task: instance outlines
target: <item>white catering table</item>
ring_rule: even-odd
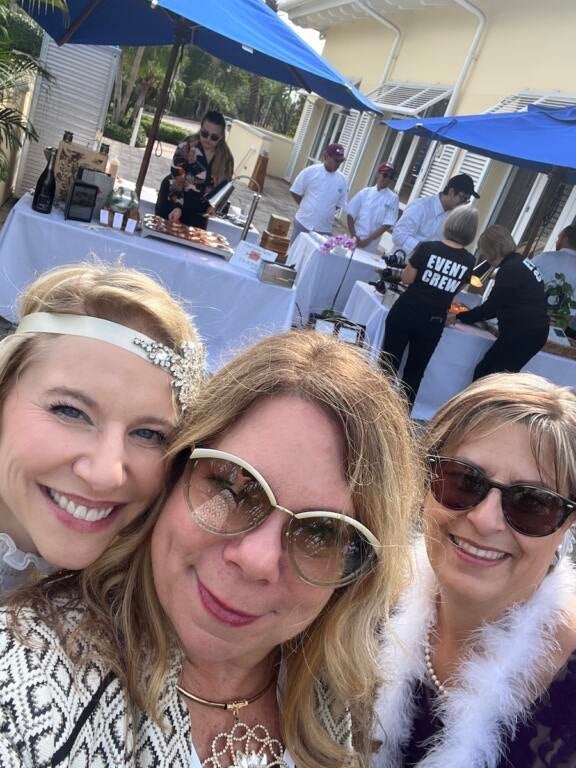
[[[432,359],[427,368],[418,393],[413,412],[414,418],[427,420],[451,397],[466,387],[471,381],[474,368],[494,341],[494,337],[488,332],[472,326],[458,325],[446,328]],[[350,320],[366,327],[366,336],[373,357],[377,358],[381,349],[386,318],[389,310],[389,295],[382,296],[366,283],[358,282],[354,285],[343,314]],[[540,351],[523,370],[543,376],[558,384],[576,387],[576,361]]]
[[[377,280],[379,276],[376,270],[386,266],[381,258],[364,250],[356,250],[350,264],[349,254],[343,255],[323,252],[320,247],[326,238],[316,233],[301,233],[288,251],[286,264],[295,266],[297,272],[296,285],[296,297],[297,311],[305,324],[311,312],[320,312],[331,307],[335,294],[347,268],[348,271],[334,307],[338,311],[342,311],[356,281],[360,280],[368,282]]]
[[[94,223],[90,225],[64,220],[62,211],[54,209],[50,215],[38,214],[31,209],[31,195],[26,195],[12,209],[0,233],[0,315],[12,321],[16,319],[18,297],[23,288],[42,272],[55,266],[95,259],[109,263],[121,261],[127,266],[138,269],[161,281],[173,295],[183,300],[207,345],[209,368],[217,368],[226,353],[232,352],[264,335],[290,328],[294,311],[295,290],[263,283],[255,276],[229,263],[221,257],[150,237],[142,238],[138,234],[128,235]]]

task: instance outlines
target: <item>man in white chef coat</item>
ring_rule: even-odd
[[[398,218],[399,206],[398,196],[391,188],[395,174],[394,166],[383,162],[378,168],[375,186],[364,188],[355,195],[347,206],[347,225],[351,236],[357,238],[357,247],[376,253],[382,235],[393,227]]]
[[[303,169],[298,175],[290,188],[290,193],[295,201],[299,206],[295,216],[291,241],[292,243],[300,233],[313,231],[326,235],[332,235],[334,218],[337,210],[346,206],[347,200],[347,179],[338,169],[345,160],[345,148],[340,144],[331,144],[326,149],[323,163],[316,164]]]
[[[471,197],[480,198],[474,188],[474,181],[468,174],[458,174],[449,180],[442,192],[436,195],[420,198],[415,200],[407,206],[394,228],[392,236],[395,250],[402,249],[408,258],[420,242],[442,240],[444,222],[449,212],[461,205],[469,204]]]

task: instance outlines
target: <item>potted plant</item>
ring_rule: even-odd
[[[555,273],[555,280],[549,283],[546,288],[546,297],[551,324],[564,330],[569,325],[572,310],[576,309],[576,302],[574,299],[574,289],[566,280],[564,273]]]

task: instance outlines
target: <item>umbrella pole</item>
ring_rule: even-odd
[[[150,130],[147,143],[135,187],[137,195],[140,196],[144,183],[148,169],[154,145],[160,124],[168,99],[170,86],[176,66],[182,43],[177,40],[172,47],[162,87],[158,96],[156,109]]]

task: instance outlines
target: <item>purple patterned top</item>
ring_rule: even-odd
[[[519,724],[514,739],[505,739],[502,758],[496,768],[576,768],[576,652],[574,652],[552,682],[547,692],[535,704],[529,719]],[[442,723],[434,713],[435,691],[427,685],[419,685],[415,696],[416,712],[411,740],[404,751],[404,768],[415,768],[426,755],[428,740],[440,730]],[[446,768],[465,768],[460,766],[446,766]]]

